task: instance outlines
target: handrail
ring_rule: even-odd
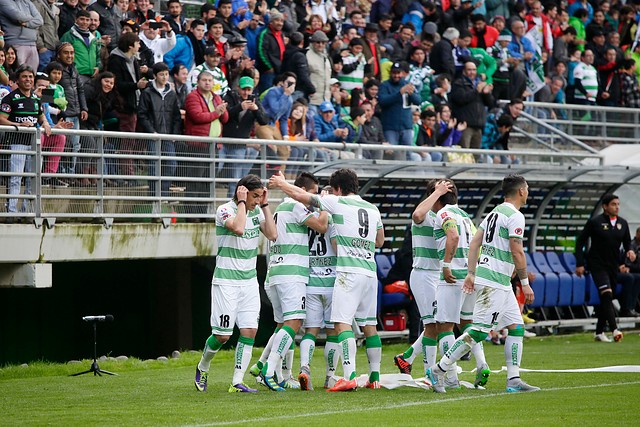
[[[576,145],[582,148],[591,153],[598,153],[598,151],[586,144],[572,136],[550,125],[544,121],[531,115],[524,111],[522,111],[521,116],[538,125],[558,135]]]

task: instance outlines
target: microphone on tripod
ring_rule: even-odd
[[[82,317],[82,320],[86,322],[110,322],[114,320],[114,319],[113,315],[107,314],[109,315],[92,316],[88,316]]]

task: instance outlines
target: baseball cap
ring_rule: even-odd
[[[323,113],[331,111],[331,112],[335,112],[335,110],[332,103],[328,101],[325,101],[321,103],[319,107],[319,110]]]
[[[215,46],[208,46],[205,48],[204,55],[207,56],[221,56],[219,51],[218,50]]]
[[[251,77],[245,76],[244,76],[239,79],[239,87],[242,88],[253,88],[254,86],[254,81]]]
[[[391,68],[391,72],[398,71],[409,72],[409,68],[408,64],[404,61],[400,61],[402,62],[397,62],[393,64]]]
[[[335,84],[340,84],[340,81],[336,78],[331,78],[330,81],[330,86],[334,85]]]

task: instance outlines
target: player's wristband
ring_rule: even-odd
[[[241,203],[244,203],[246,207],[246,201],[244,200],[239,200],[237,203],[238,207]]]
[[[260,205],[260,208],[264,209],[265,208],[269,206],[269,203],[265,203],[265,204]]]
[[[528,278],[524,278],[526,279],[520,279],[521,285],[524,286],[528,286],[530,285],[529,282]]]
[[[451,267],[451,263],[449,262],[443,262],[442,265],[443,270],[445,268],[449,268]]]

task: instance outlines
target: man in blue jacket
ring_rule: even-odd
[[[205,45],[203,39],[205,35],[205,23],[201,20],[197,19],[192,22],[189,30],[185,36],[176,35],[177,39],[176,46],[170,51],[164,55],[163,60],[171,70],[175,64],[181,64],[186,66],[190,71],[194,65],[197,66],[204,62],[204,55]]]
[[[419,105],[421,101],[420,97],[414,86],[406,81],[405,78],[409,72],[409,66],[405,61],[393,63],[390,78],[380,85],[378,96],[378,100],[382,110],[382,114],[381,119],[385,137],[391,145],[402,145],[411,146],[413,143],[413,125],[411,105]],[[394,160],[407,160],[407,151],[394,150]]]

